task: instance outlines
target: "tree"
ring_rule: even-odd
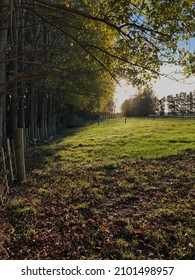
[[[163,1],[159,0],[141,1],[124,1],[102,0],[96,1],[92,0],[74,1],[57,1],[37,0],[36,3],[40,10],[40,3],[44,9],[49,9],[53,8],[59,11],[59,13],[71,13],[77,18],[85,18],[90,22],[99,22],[110,28],[115,36],[115,43],[113,48],[101,47],[95,44],[85,43],[85,37],[81,41],[79,37],[72,35],[69,29],[66,33],[74,42],[78,44],[88,53],[92,56],[95,49],[107,55],[120,62],[117,69],[118,73],[125,75],[134,85],[138,85],[143,81],[157,76],[161,64],[165,62],[170,63],[174,62],[187,67],[193,57],[192,53],[178,49],[178,42],[186,40],[193,36],[194,32],[193,17],[194,19],[194,5],[193,0],[183,1],[185,0],[178,0]],[[103,62],[99,60],[102,66],[106,67]],[[178,60],[175,55],[178,51]],[[188,72],[194,72],[188,68]],[[50,24],[54,24],[51,20]]]
[[[178,43],[194,36],[194,5],[193,0],[170,0],[166,1],[156,0],[139,1],[135,0],[130,1],[124,0],[38,0],[3,0],[0,4],[0,148],[2,144],[2,139],[7,136],[4,123],[7,122],[7,129],[11,131],[17,126],[24,126],[24,112],[26,117],[25,124],[30,130],[32,138],[39,136],[35,130],[40,129],[42,137],[56,130],[56,120],[62,120],[66,110],[70,108],[74,110],[102,110],[113,94],[114,81],[122,77],[128,79],[134,86],[140,86],[159,75],[160,66],[164,63],[173,63],[182,65],[188,75],[194,72],[194,54],[178,48]],[[12,130],[9,120],[10,114],[12,114]],[[6,110],[8,119],[4,120]],[[6,90],[10,91],[5,99]],[[14,112],[18,119],[14,118]]]
[[[102,114],[103,112],[103,117],[108,118],[113,118],[115,116],[115,112],[116,108],[113,98],[110,98],[104,108]]]
[[[165,114],[165,106],[166,98],[164,97],[160,99],[156,98],[155,103],[156,107],[155,105],[155,114],[158,116],[164,116]]]
[[[166,101],[167,101],[168,113],[172,115],[190,115],[194,113],[195,111],[195,92],[185,93],[187,92],[181,92],[178,94],[176,94],[176,96],[171,95],[167,96]]]
[[[195,91],[191,92],[193,91],[191,91],[188,96],[188,103],[189,101],[188,106],[189,106],[188,109],[189,114],[194,114],[195,112]]]
[[[135,100],[134,98],[131,98],[126,100],[122,103],[121,107],[121,111],[122,115],[128,117],[132,116],[136,116]]]
[[[151,114],[154,114],[156,109],[156,97],[154,91],[147,87],[142,90],[139,91],[134,98],[131,98],[127,100],[123,103],[121,107],[123,115],[128,116],[126,117],[132,116],[141,117],[145,117]]]
[[[178,104],[177,99],[172,96],[173,95],[168,95],[166,99],[167,102],[168,112],[169,115],[176,115],[178,112]]]
[[[5,59],[6,55],[7,39],[8,22],[7,15],[7,10],[4,6],[9,4],[9,0],[2,0],[2,5],[0,5],[0,148],[2,147],[3,141],[3,136],[5,137],[3,134],[4,129],[3,125],[5,110],[5,105],[6,87],[6,66]]]

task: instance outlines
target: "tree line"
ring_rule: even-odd
[[[191,91],[190,93],[182,92],[178,94],[176,94],[176,96],[171,95],[167,96],[166,100],[168,109],[168,114],[171,115],[195,115],[195,91]]]
[[[186,1],[147,1],[79,0],[2,0],[0,4],[0,149],[7,137],[14,138],[14,133],[16,128],[28,129],[29,137],[33,139],[38,138],[44,139],[54,134],[61,129],[68,126],[72,120],[72,115],[83,116],[96,116],[99,112],[109,114],[115,87],[118,79],[125,78],[135,86],[139,86],[148,81],[159,76],[160,67],[164,62],[182,65],[187,76],[194,72],[193,55],[189,50],[178,48],[178,42],[191,39],[194,31],[193,26],[194,12],[192,0]]]
[[[152,115],[159,116],[163,116],[167,115],[172,116],[195,116],[195,91],[191,91],[190,93],[182,92],[178,94],[174,95],[169,95],[160,99],[156,97],[155,92],[151,89],[146,87],[138,92],[135,96],[124,101],[121,107],[121,111],[123,116],[130,117],[132,116],[137,117],[144,117]]]

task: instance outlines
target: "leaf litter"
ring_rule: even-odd
[[[136,161],[129,161],[122,159],[115,162],[103,163],[98,162],[91,164],[85,163],[81,166],[75,165],[73,169],[68,163],[65,167],[62,159],[58,158],[50,165],[46,167],[44,156],[40,157],[38,153],[34,153],[28,160],[28,180],[22,184],[16,184],[11,187],[8,202],[1,207],[0,216],[1,221],[0,238],[0,259],[9,259],[108,259],[195,259],[195,243],[194,218],[195,208],[194,202],[195,194],[194,188],[195,176],[195,157],[194,153],[157,159],[140,159]],[[39,166],[43,165],[38,171],[35,169],[39,160]]]

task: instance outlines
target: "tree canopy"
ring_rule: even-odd
[[[0,4],[0,148],[9,131],[12,136],[14,130],[17,126],[30,128],[32,136],[37,128],[41,128],[41,134],[45,136],[46,127],[56,127],[56,123],[65,118],[65,111],[84,110],[101,111],[113,95],[116,81],[122,78],[126,79],[134,86],[140,87],[159,75],[161,66],[165,63],[172,63],[183,66],[184,71],[187,76],[194,74],[195,67],[194,62],[194,54],[185,48],[180,47],[180,43],[187,42],[194,36],[194,17],[195,5],[193,0],[146,0],[142,1],[134,0],[51,0],[2,0]]]
[[[194,56],[191,52],[179,47],[179,43],[188,40],[194,36],[194,1],[190,0],[186,1],[182,0],[161,1],[163,0],[141,1],[135,0],[131,1],[123,0],[116,1],[110,0],[103,0],[95,1],[91,0],[75,1],[60,1],[36,0],[32,9],[31,5],[28,6],[30,10],[43,18],[43,8],[46,14],[55,12],[55,17],[49,17],[48,22],[65,33],[71,40],[82,48],[104,67],[115,77],[122,75],[129,80],[134,85],[139,85],[145,81],[158,75],[162,63],[173,63],[184,66],[186,73],[194,73]],[[85,28],[84,36],[81,36],[82,32],[82,27],[77,35],[69,28],[65,30],[63,24],[63,19],[60,24],[56,20],[56,16],[68,14],[73,16],[76,21],[84,18],[84,27],[93,26],[98,23],[103,28],[108,28],[114,37],[114,44],[110,45],[108,44],[100,45],[93,41],[89,40],[89,33]],[[114,60],[115,64],[114,70],[108,67],[103,59],[99,59],[97,53],[108,56]],[[95,28],[93,36],[95,35]]]
[[[155,112],[156,106],[156,102],[157,100],[154,91],[151,89],[146,87],[141,90],[132,98],[125,100],[121,106],[122,115],[123,115],[127,117],[133,116],[138,117],[145,117],[151,114],[154,114]]]

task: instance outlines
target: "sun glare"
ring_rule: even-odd
[[[114,98],[115,103],[116,107],[116,112],[120,112],[120,109],[122,104],[125,100],[130,98],[134,96],[136,92],[136,88],[135,88],[127,83],[127,81],[123,79],[123,80],[120,81],[120,85],[117,85]]]
[[[158,98],[162,98],[167,96],[170,95],[175,95],[181,92],[186,92],[188,93],[195,90],[195,77],[192,77],[188,79],[184,80],[184,77],[180,74],[173,74],[174,77],[180,81],[177,81],[173,79],[169,79],[165,77],[161,77],[157,80],[156,81],[152,81],[152,86]],[[116,107],[116,112],[120,112],[120,109],[122,104],[125,100],[130,98],[134,96],[136,93],[137,89],[127,83],[128,82],[124,79],[120,81],[120,85],[117,85],[114,97],[114,99]],[[175,66],[169,67],[171,66],[163,66],[161,69],[161,73],[165,74],[169,75],[167,74],[178,72],[182,69]]]

